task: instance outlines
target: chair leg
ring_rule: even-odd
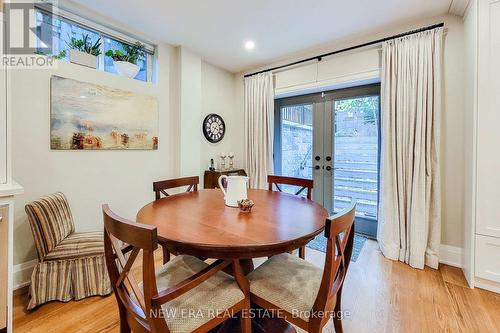
[[[167,248],[166,246],[162,246],[163,254],[163,263],[165,264],[169,262],[170,260],[170,252]]]
[[[299,256],[301,259],[305,259],[305,247],[300,247],[299,250]]]
[[[341,316],[341,301],[342,287],[337,293],[337,298],[334,313],[333,321],[336,333],[343,333],[342,321]]]
[[[126,316],[126,311],[127,311],[124,307],[124,306],[119,303],[118,305],[119,309],[120,325],[120,333],[131,333],[131,329],[127,321]]]
[[[241,311],[243,312],[240,312],[240,323],[241,333],[250,333],[252,332],[251,323],[251,319],[249,313],[245,311]]]

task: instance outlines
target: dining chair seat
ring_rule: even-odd
[[[218,312],[227,309],[246,298],[233,277],[221,271],[217,273],[196,287],[182,295],[162,305],[163,314],[171,333],[182,333],[191,332],[214,318]],[[156,274],[156,279],[158,290],[164,290],[185,280],[209,266],[207,263],[195,257],[186,255],[179,255],[172,259],[158,270]],[[143,288],[142,282],[139,288]]]
[[[103,231],[93,231],[91,232],[75,232],[64,239],[47,254],[44,259],[45,261],[52,260],[63,260],[97,256],[102,256],[104,252],[104,245],[103,240],[104,238]]]
[[[270,302],[278,307],[298,316],[305,321],[309,320],[308,316],[316,299],[320,286],[323,273],[321,269],[306,261],[296,256],[286,253],[271,257],[247,276],[250,283],[250,292],[255,295]]]

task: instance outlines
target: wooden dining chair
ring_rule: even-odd
[[[252,302],[265,309],[282,313],[286,320],[308,332],[315,333],[320,333],[328,320],[333,317],[335,332],[339,333],[343,332],[341,319],[341,297],[343,284],[349,265],[353,249],[354,235],[355,203],[342,212],[327,219],[325,227],[325,235],[327,242],[325,262],[323,270],[306,261],[289,254],[281,254],[272,257],[247,276],[250,282],[250,294]]]
[[[192,256],[179,255],[155,272],[154,253],[158,246],[157,227],[131,222],[114,214],[107,205],[103,205],[104,229],[104,241],[106,264],[119,309],[121,333],[133,333],[206,332],[218,325],[230,316],[243,310],[248,311],[250,303],[248,282],[245,278],[238,260],[219,260],[210,265]],[[138,283],[131,272],[131,268],[142,250],[142,282]],[[240,316],[241,332],[251,332],[251,324],[249,316]],[[221,271],[231,265],[234,277]],[[120,242],[126,245],[121,246]]]
[[[171,195],[165,191],[168,189],[176,188],[183,187],[187,186],[186,192],[194,191],[198,191],[199,177],[197,176],[188,177],[171,179],[161,181],[153,182],[153,190],[155,194],[155,200],[159,200],[162,194],[167,197]],[[163,262],[166,263],[170,260],[171,253],[165,245],[162,245],[163,257]]]
[[[194,176],[190,177],[186,177],[159,181],[153,183],[153,190],[155,194],[155,200],[161,199],[161,193],[166,197],[170,196],[170,194],[166,192],[167,189],[171,189],[176,188],[187,186],[186,192],[190,192],[191,190],[196,191],[198,190],[199,178],[198,176]]]
[[[300,188],[295,192],[295,195],[299,195],[305,190],[307,190],[306,197],[307,195],[307,199],[311,200],[312,196],[313,180],[307,179],[290,177],[280,176],[268,175],[267,181],[268,179],[269,190],[272,191],[274,186],[279,192],[282,192],[280,185],[290,185],[295,186]],[[299,257],[305,260],[305,246],[299,247]]]
[[[282,192],[280,185],[290,185],[295,186],[300,188],[295,192],[295,195],[299,195],[305,190],[307,190],[306,197],[307,195],[307,199],[311,200],[312,196],[313,180],[308,179],[280,176],[268,175],[269,191],[273,190],[273,184],[279,192]]]

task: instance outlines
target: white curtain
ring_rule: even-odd
[[[245,109],[245,140],[246,170],[250,179],[250,188],[267,188],[267,175],[273,174],[273,137],[274,115],[274,95],[273,78],[272,73],[268,72],[245,78],[244,111]]]
[[[404,262],[415,268],[422,268],[426,265],[437,269],[441,230],[439,148],[440,142],[439,138],[441,106],[442,37],[444,31],[440,28],[389,41],[383,44],[382,57],[381,122],[382,145],[381,150],[381,185],[378,232],[377,237],[382,252],[388,258]]]

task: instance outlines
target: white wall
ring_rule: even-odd
[[[178,47],[178,60],[180,76],[180,170],[182,176],[190,176],[199,174],[201,168],[199,155],[200,157],[201,127],[201,60],[200,56],[183,47]]]
[[[465,118],[463,131],[464,135],[464,188],[463,195],[464,199],[463,212],[464,216],[463,235],[463,249],[462,266],[465,276],[468,281],[470,286],[473,286],[474,276],[474,249],[475,227],[475,182],[474,180],[476,155],[475,151],[476,135],[475,131],[477,120],[477,93],[477,34],[478,30],[477,23],[477,1],[472,0],[470,4],[467,12],[464,18],[464,66],[465,70],[464,85],[464,102]]]
[[[275,94],[278,96],[282,95],[303,94],[305,90],[306,92],[336,88],[335,89],[372,82],[379,79],[380,73],[380,52],[378,48],[370,48],[370,49],[348,52],[324,59],[321,61],[279,72],[275,76]]]
[[[109,203],[116,212],[130,219],[135,219],[135,214],[140,207],[153,199],[152,184],[154,180],[173,176],[171,160],[171,143],[177,140],[169,132],[169,59],[173,50],[169,45],[161,45],[157,53],[159,66],[158,83],[153,84],[137,81],[63,62],[59,62],[57,70],[13,70],[10,84],[13,122],[13,160],[14,178],[25,187],[25,193],[16,198],[14,256],[14,264],[36,258],[30,229],[24,209],[26,203],[42,195],[57,191],[63,191],[67,196],[74,214],[76,230],[99,230],[103,228],[100,207],[103,203]],[[157,97],[159,102],[159,149],[139,151],[50,151],[50,80],[51,74],[86,82],[98,84]]]
[[[220,68],[203,61],[201,69],[202,73],[201,85],[202,89],[201,104],[201,121],[207,115],[213,113],[219,114],[223,118],[226,125],[226,133],[224,138],[218,143],[212,144],[201,135],[201,141],[200,162],[202,171],[207,169],[212,157],[217,167],[220,161],[219,156],[221,152],[234,152],[235,156],[234,163],[235,167],[242,167],[242,161],[243,157],[239,147],[243,144],[237,139],[237,132],[240,127],[235,116],[235,97],[236,91],[235,86],[234,75]],[[229,159],[226,159],[226,163],[229,163]],[[201,122],[199,128],[201,132]]]
[[[176,52],[178,65],[178,89],[179,101],[180,163],[180,175],[184,176],[199,175],[202,187],[204,171],[208,169],[209,162],[212,157],[217,168],[220,160],[219,156],[221,152],[235,152],[235,167],[241,166],[242,154],[237,153],[239,144],[234,140],[238,126],[234,126],[235,97],[234,74],[204,61],[196,54],[182,47],[178,47]],[[226,123],[226,136],[218,143],[211,143],[205,139],[202,133],[202,120],[210,113],[220,114]]]
[[[462,247],[462,231],[464,216],[463,208],[464,174],[464,138],[462,132],[466,115],[463,104],[464,78],[463,70],[464,60],[463,22],[459,17],[447,15],[442,17],[432,18],[422,21],[409,23],[404,26],[388,28],[384,31],[379,31],[372,36],[365,36],[348,40],[340,41],[330,48],[313,51],[258,68],[272,67],[282,64],[375,39],[392,35],[435,23],[444,22],[447,29],[444,46],[443,107],[441,135],[442,205],[442,244],[458,247]],[[324,59],[320,62],[298,67],[276,73],[276,94],[282,94],[295,93],[303,89],[310,91],[315,88],[332,86],[341,87],[353,82],[363,83],[371,80],[380,68],[379,52],[375,49],[355,51],[338,55]],[[238,114],[243,115],[243,73],[234,76],[239,92],[237,96],[237,104]],[[246,71],[251,72],[257,69]]]
[[[443,91],[444,105],[443,114],[441,120],[442,124],[441,139],[441,170],[442,192],[442,243],[462,248],[462,232],[464,217],[463,213],[464,173],[464,149],[465,139],[463,135],[463,129],[466,116],[466,111],[464,107],[464,55],[463,22],[460,18],[453,16],[448,16],[445,23],[449,31],[445,37],[444,58],[444,74],[443,79],[444,87]]]
[[[168,45],[160,45],[157,52],[157,84],[152,84],[128,79],[60,61],[57,70],[25,70],[13,72],[11,81],[13,121],[14,178],[26,188],[26,193],[16,199],[14,264],[20,264],[36,258],[31,232],[23,206],[42,195],[56,191],[62,191],[68,196],[75,220],[77,230],[102,229],[101,203],[109,203],[117,213],[133,220],[138,209],[153,199],[152,182],[156,180],[187,175],[203,174],[211,157],[216,157],[220,151],[236,151],[236,165],[241,165],[242,152],[237,152],[241,144],[230,139],[238,136],[233,120],[235,93],[233,74],[202,61],[198,55],[179,47],[175,48]],[[51,74],[155,96],[159,99],[159,149],[155,151],[50,151],[50,78]],[[223,115],[227,125],[227,136],[218,144],[211,144],[202,137],[201,126],[202,117],[211,112]]]

